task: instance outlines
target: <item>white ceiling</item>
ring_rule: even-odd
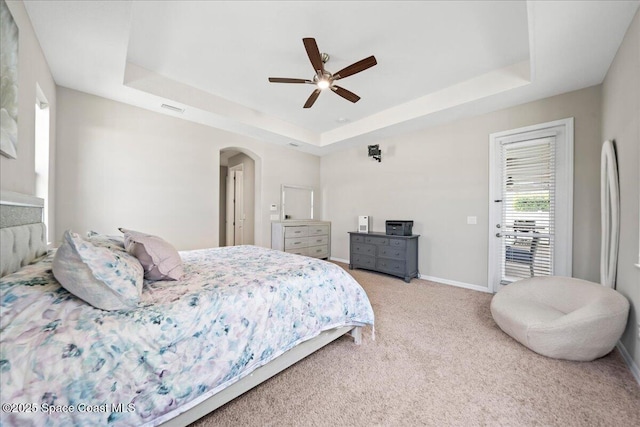
[[[391,1],[319,2],[87,1],[26,1],[26,8],[57,84],[279,144],[295,143],[303,150],[319,154],[364,141],[370,141],[441,122],[523,103],[601,83],[640,1],[584,1],[527,2],[521,1],[405,2]],[[312,78],[313,72],[302,43],[302,37],[315,37],[321,51],[332,57],[325,67],[332,72],[373,54],[379,65],[342,80],[339,85],[363,97],[355,105],[332,93],[323,93],[311,109],[301,108],[314,87],[306,85],[268,83],[267,77]],[[162,102],[186,108],[182,115],[159,108]]]

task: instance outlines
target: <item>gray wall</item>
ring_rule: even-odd
[[[56,87],[45,58],[39,44],[23,3],[7,1],[7,5],[19,29],[19,60],[18,64],[19,80],[18,142],[16,159],[10,159],[0,155],[0,183],[2,190],[34,195],[36,191],[35,162],[35,119],[36,83],[40,86],[49,104],[50,116],[50,144],[49,211],[49,226],[52,232],[55,220],[55,172],[56,122]]]
[[[58,86],[57,172],[57,241],[68,228],[81,233],[91,229],[106,233],[117,233],[117,227],[128,227],[164,237],[179,249],[194,249],[219,246],[219,222],[220,150],[228,148],[247,153],[254,159],[256,177],[255,244],[270,247],[270,203],[279,203],[281,184],[294,182],[319,188],[319,158],[296,150],[272,145],[250,138]]]
[[[640,308],[640,268],[634,266],[634,262],[640,264],[639,256],[639,228],[640,216],[639,205],[640,183],[640,40],[640,12],[638,12],[631,24],[606,76],[602,88],[602,140],[611,139],[615,140],[618,162],[620,189],[620,239],[617,272],[616,289],[626,296],[631,302],[630,320],[622,339],[623,344],[635,361],[636,365],[640,366],[639,312]]]
[[[600,107],[601,101],[600,86],[596,86],[397,137],[381,141],[382,163],[368,159],[365,145],[322,157],[321,168],[324,219],[332,221],[332,254],[334,258],[349,259],[347,232],[357,229],[357,215],[370,215],[373,219],[373,231],[383,231],[385,219],[414,219],[414,234],[421,234],[419,265],[421,274],[487,288],[488,236],[489,134],[496,132],[571,117],[575,117],[573,273],[576,277],[599,281],[599,195]],[[478,225],[467,225],[466,216],[478,216]]]

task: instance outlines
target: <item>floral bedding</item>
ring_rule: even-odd
[[[340,326],[373,324],[374,314],[365,292],[354,279],[338,266],[320,260],[252,246],[233,247],[181,252],[185,273],[181,281],[146,282],[139,308],[132,311],[101,311],[75,297],[60,286],[51,273],[52,253],[46,259],[0,279],[0,393],[2,405],[0,424],[45,426],[66,425],[90,426],[101,425],[156,425],[177,415],[209,397],[303,341],[313,338],[325,330]]]

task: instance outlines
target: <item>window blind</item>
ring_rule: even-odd
[[[546,137],[525,141],[501,143],[502,183],[502,210],[501,233],[502,271],[501,284],[507,284],[519,279],[537,276],[553,275],[553,259],[555,224],[554,218],[555,208],[555,137]]]

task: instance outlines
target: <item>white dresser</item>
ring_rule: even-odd
[[[331,223],[326,221],[318,221],[308,220],[306,221],[286,221],[272,222],[272,237],[271,248],[291,253],[318,258],[330,258],[330,247]]]

